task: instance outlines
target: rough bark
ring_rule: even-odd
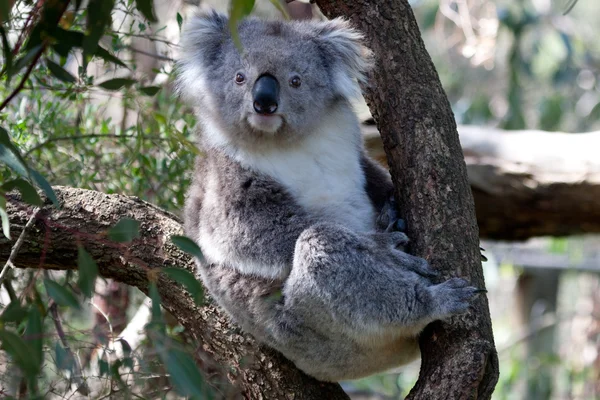
[[[395,187],[400,210],[406,221],[413,252],[426,258],[446,278],[457,275],[467,277],[474,285],[484,286],[479,249],[479,238],[474,206],[456,126],[450,106],[432,62],[423,44],[415,18],[407,1],[317,0],[318,5],[327,17],[346,16],[367,36],[369,47],[375,52],[376,64],[370,86],[366,88],[366,99],[380,131]],[[421,336],[422,366],[418,382],[409,395],[410,399],[451,399],[490,398],[498,377],[498,362],[493,340],[487,299],[483,298],[474,304],[469,313],[445,322],[437,322],[429,325]]]
[[[458,130],[466,162],[472,192],[474,196],[480,237],[501,240],[522,240],[537,236],[557,236],[600,232],[600,159],[596,153],[600,145],[600,132],[580,133],[564,133],[537,131],[505,131],[489,128],[471,126],[459,126]],[[375,127],[365,125],[363,131],[366,145],[371,155],[383,163],[387,161],[381,139]]]
[[[101,275],[138,288],[146,293],[148,286],[148,278],[155,270],[166,267],[180,267],[195,272],[195,265],[189,257],[170,242],[169,236],[183,233],[180,221],[172,215],[136,198],[71,188],[54,187],[62,206],[59,210],[49,205],[43,208],[33,226],[26,233],[25,240],[14,263],[18,267],[55,269],[63,270],[76,268],[77,244],[82,244],[97,262]],[[210,358],[205,365],[222,372],[239,388],[245,398],[256,399],[301,399],[312,400],[348,398],[339,385],[319,382],[305,375],[278,353],[258,346],[251,337],[240,332],[221,311],[209,304],[199,309],[184,290],[172,281],[160,275],[158,285],[163,305],[186,329],[195,339],[203,356]],[[9,215],[13,240],[0,239],[0,260],[7,260],[13,244],[32,214],[32,210],[15,195],[9,195],[7,209]],[[128,244],[116,244],[106,238],[107,230],[125,216],[141,222],[140,237]]]

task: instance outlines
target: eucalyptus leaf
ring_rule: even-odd
[[[153,7],[153,3],[152,0],[135,0],[135,5],[138,10],[148,21],[153,23],[158,21],[157,20],[154,11]]]
[[[64,68],[50,60],[46,60],[46,64],[50,72],[58,79],[64,82],[69,83],[76,83],[76,78],[67,71]]]
[[[96,263],[87,251],[82,246],[78,246],[78,267],[79,271],[78,278],[78,286],[86,298],[91,298],[94,292],[95,284],[98,273],[98,267]]]
[[[49,279],[45,279],[44,282],[45,287],[48,294],[58,305],[75,308],[76,309],[80,309],[80,304],[78,300],[72,292],[72,291],[68,289]]]
[[[128,87],[136,83],[136,80],[127,78],[115,78],[110,80],[104,81],[98,84],[98,86],[103,88],[107,90],[115,91],[120,89],[124,87]]]
[[[0,195],[0,217],[2,226],[2,230],[5,237],[10,240],[11,239],[10,232],[10,223],[8,215],[6,211],[6,199],[4,195]]]
[[[193,256],[198,258],[200,260],[204,260],[202,252],[200,248],[193,240],[188,237],[179,235],[171,235],[171,241],[179,248],[183,251]]]
[[[35,206],[39,206],[43,205],[43,202],[36,190],[30,183],[25,180],[21,178],[17,178],[2,185],[2,189],[7,192],[14,189],[18,189],[24,201],[30,204]]]
[[[197,305],[202,305],[204,298],[204,290],[200,282],[196,279],[192,273],[184,269],[180,268],[165,268],[161,270],[170,278],[179,283],[183,285],[189,293],[193,296],[194,300]]]
[[[39,363],[31,356],[33,352],[31,346],[26,343],[23,339],[11,331],[0,329],[0,344],[2,345],[2,349],[11,355],[16,363],[27,376],[35,376],[39,371]]]
[[[109,230],[108,235],[110,239],[116,242],[129,242],[138,237],[139,235],[140,222],[132,219],[124,218],[117,223],[114,227]]]

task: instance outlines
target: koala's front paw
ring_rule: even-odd
[[[393,197],[394,196],[390,196],[384,205],[377,219],[377,226],[382,230],[386,232],[398,231],[403,232],[406,230],[406,224],[404,220],[399,218],[397,214],[395,201]]]
[[[446,317],[452,314],[456,314],[466,312],[471,302],[478,294],[487,292],[485,290],[470,286],[467,281],[461,278],[452,278],[447,281],[429,288],[433,297],[435,306],[434,314],[442,318]]]
[[[409,239],[405,233],[401,232],[394,231],[392,232],[378,233],[374,233],[372,236],[375,241],[382,247],[387,250],[402,250],[409,244]]]

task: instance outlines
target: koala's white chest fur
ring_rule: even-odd
[[[272,147],[250,152],[238,149],[232,156],[243,165],[275,178],[291,193],[300,205],[321,218],[344,225],[354,231],[366,232],[374,230],[374,211],[365,189],[365,179],[360,162],[361,156],[361,136],[355,116],[344,113],[335,113],[321,123],[315,131],[298,145],[287,148]]]
[[[360,161],[359,149],[353,138],[348,138],[348,133],[332,126],[328,126],[321,129],[296,148],[284,150],[280,149],[251,154],[245,154],[239,158],[242,163],[275,178],[287,188],[301,206],[323,218],[346,226],[354,231],[370,231],[374,229],[374,211],[365,190],[365,180]]]

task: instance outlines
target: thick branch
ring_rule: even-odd
[[[117,195],[107,195],[97,192],[79,189],[54,187],[61,204],[60,210],[48,205],[41,210],[34,225],[28,230],[14,263],[18,267],[57,269],[76,269],[77,243],[82,244],[97,262],[101,275],[139,288],[146,293],[148,282],[148,272],[155,268],[182,267],[195,272],[195,265],[191,259],[170,242],[169,236],[182,233],[180,222],[172,215],[136,198]],[[239,387],[247,398],[294,399],[318,400],[323,399],[348,399],[339,385],[319,382],[305,375],[279,354],[259,347],[252,338],[239,332],[219,310],[210,305],[200,308],[196,307],[192,299],[178,286],[168,279],[160,278],[158,285],[164,307],[173,314],[195,339],[199,348],[217,362],[222,372],[226,371],[227,377]],[[121,219],[126,217],[141,221],[140,238],[129,244],[115,244],[106,238],[106,231]],[[32,209],[14,195],[9,195],[7,208],[14,237],[18,237],[31,215]],[[8,259],[13,243],[4,237],[0,241],[0,259]]]
[[[395,187],[399,207],[406,221],[413,252],[428,259],[445,277],[456,275],[468,277],[476,286],[484,286],[479,250],[479,240],[474,206],[453,114],[432,62],[423,44],[416,21],[407,0],[391,1],[343,0],[316,0],[327,17],[346,16],[366,35],[368,44],[376,56],[376,65],[371,82],[365,93],[368,104],[380,130]],[[487,300],[483,298],[475,303],[470,313],[453,319],[449,322],[437,322],[429,326],[421,336],[422,365],[419,380],[408,397],[414,399],[447,398],[451,399],[490,398],[498,377],[498,363],[494,346]]]
[[[600,159],[597,154],[600,144],[600,132],[572,134],[540,131],[506,131],[490,128],[459,125],[458,129],[467,167],[471,188],[474,195],[479,229],[481,238],[512,240],[521,240],[536,236],[557,236],[600,232]],[[365,126],[364,135],[369,153],[382,162],[386,162],[382,141],[375,127]]]

